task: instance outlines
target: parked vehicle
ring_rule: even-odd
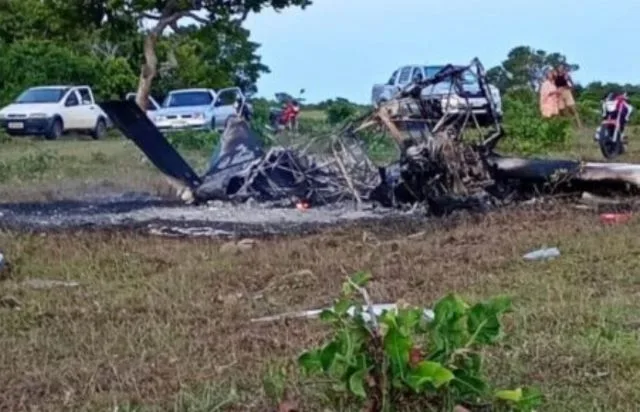
[[[148,103],[146,111],[148,117],[153,121],[154,114],[156,113],[159,108],[160,110],[160,106],[155,99],[151,96],[149,96],[148,99]],[[130,92],[125,97],[126,100],[133,101],[135,102],[136,97],[136,93]]]
[[[60,86],[41,86],[29,88],[18,96],[14,102],[0,110],[0,125],[9,135],[41,135],[50,140],[54,140],[58,138],[64,133],[71,131],[86,133],[97,139],[103,137],[107,130],[109,123],[107,116],[95,102],[93,93],[90,87],[83,86],[58,85]]]
[[[602,153],[605,158],[609,159],[614,158],[624,153],[625,149],[624,131],[624,127],[628,122],[632,109],[628,102],[626,94],[621,94],[616,96],[610,93],[602,102],[603,119],[596,132],[596,137]]]
[[[168,93],[160,108],[155,111],[152,118],[157,128],[164,131],[181,130],[214,130],[221,131],[225,129],[230,118],[236,115],[241,111],[244,116],[249,117],[252,111],[250,103],[238,87],[232,87],[216,91],[212,89],[196,88],[174,90]]]
[[[284,130],[297,131],[298,127],[298,118],[300,111],[300,104],[303,100],[302,96],[305,90],[301,89],[297,98],[295,98],[288,94],[283,92],[274,94],[279,105],[279,107],[274,107],[270,109],[269,116],[269,125],[271,129],[277,132]]]
[[[472,112],[480,118],[488,114],[488,99],[484,97],[476,77],[471,71],[466,71],[461,80],[462,86],[464,92],[462,96],[453,89],[451,81],[441,82],[423,89],[421,95],[423,100],[435,102],[441,106],[443,112],[455,114],[467,109],[467,104],[471,105]],[[431,78],[445,67],[444,65],[431,66],[415,65],[407,65],[399,68],[393,72],[387,83],[374,85],[372,89],[372,104],[377,107],[381,103],[389,100],[400,90],[414,82]],[[502,117],[502,100],[498,88],[493,85],[487,85],[498,115]]]

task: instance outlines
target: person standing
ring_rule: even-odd
[[[555,84],[555,71],[552,69],[548,69],[544,79],[540,86],[539,93],[539,104],[542,117],[547,118],[553,117],[559,115],[559,107],[558,105],[559,93]]]
[[[572,94],[572,90],[574,86],[573,82],[565,64],[560,64],[556,70],[555,81],[555,85],[558,91],[558,107],[560,114],[566,115],[567,114],[572,115],[576,120],[578,127],[582,127],[582,125],[577,110],[575,101]]]

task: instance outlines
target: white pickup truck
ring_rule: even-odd
[[[55,140],[64,133],[71,131],[86,133],[97,139],[103,137],[106,132],[109,121],[106,115],[95,102],[91,87],[85,86],[58,85],[60,86],[41,86],[29,88],[18,96],[14,102],[0,110],[0,125],[9,135],[43,135],[46,139]]]
[[[459,96],[452,90],[450,82],[441,82],[424,88],[421,95],[423,100],[437,100],[450,112],[460,111],[466,107],[467,97],[473,113],[480,116],[488,114],[488,102],[481,92],[477,79],[472,72],[466,71],[462,81],[462,86],[466,96]],[[374,85],[372,89],[372,105],[377,106],[382,102],[390,100],[398,91],[413,82],[431,78],[445,67],[444,65],[435,66],[407,65],[399,68],[393,72],[387,83]],[[502,115],[502,104],[500,92],[494,85],[488,85],[492,99],[496,106],[496,112],[500,118]]]

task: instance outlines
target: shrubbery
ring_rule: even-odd
[[[346,121],[351,118],[355,117],[358,113],[358,110],[357,106],[345,100],[338,100],[333,102],[326,108],[327,120],[329,123],[335,125]]]
[[[322,346],[303,353],[298,360],[304,372],[319,379],[317,389],[324,391],[325,397],[338,410],[352,409],[388,412],[393,411],[416,410],[450,411],[459,405],[471,411],[487,410],[498,411],[531,411],[541,404],[542,398],[536,390],[521,387],[511,390],[498,390],[489,383],[483,371],[483,350],[501,340],[504,336],[501,319],[511,308],[510,298],[500,297],[470,305],[454,294],[447,295],[435,304],[433,319],[427,319],[423,308],[399,307],[397,313],[386,312],[378,316],[366,311],[369,304],[365,286],[369,278],[368,273],[359,273],[345,283],[341,297],[336,301],[333,310],[325,310],[320,318],[332,328],[331,336]]]
[[[501,143],[500,149],[521,154],[543,154],[552,151],[561,150],[566,147],[572,137],[572,120],[567,118],[559,118],[545,119],[540,116],[537,94],[530,90],[508,91],[503,97],[505,138]],[[356,116],[359,112],[359,108],[355,104],[342,100],[338,100],[326,105],[325,111],[328,125],[336,125]],[[362,137],[372,153],[388,152],[393,149],[392,144],[389,140],[373,134],[366,134]],[[586,124],[595,124],[599,119],[598,104],[589,102],[580,105]],[[312,133],[324,127],[323,122],[307,119],[301,119],[301,133]]]
[[[165,134],[165,135],[169,141],[176,149],[181,150],[201,151],[205,154],[209,154],[218,142],[220,138],[220,133],[213,131],[177,131]]]
[[[546,153],[555,150],[560,150],[566,147],[572,136],[571,119],[561,117],[546,119],[540,116],[537,97],[533,91],[525,90],[516,90],[518,91],[507,92],[503,98],[505,132],[507,137],[501,142],[500,149],[516,152],[522,154]]]

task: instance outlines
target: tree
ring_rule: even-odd
[[[127,1],[119,0],[114,2],[107,2],[111,8],[117,7],[121,13],[136,17],[139,22],[146,20],[152,21],[153,25],[144,38],[144,62],[141,67],[137,93],[137,104],[144,109],[152,86],[153,81],[158,73],[158,57],[156,53],[156,47],[165,30],[169,28],[178,34],[181,30],[178,23],[187,19],[194,21],[200,27],[210,27],[225,28],[237,31],[250,13],[257,13],[265,8],[270,7],[279,11],[291,6],[297,6],[303,8],[311,5],[311,0],[135,0]]]
[[[544,75],[544,69],[551,67],[556,67],[560,64],[566,64],[572,72],[579,70],[578,64],[571,64],[563,54],[556,52],[552,53],[526,46],[519,46],[514,48],[508,53],[507,58],[502,64],[487,71],[487,76],[489,81],[494,84],[503,92],[512,88],[525,87],[534,90],[536,90]]]

